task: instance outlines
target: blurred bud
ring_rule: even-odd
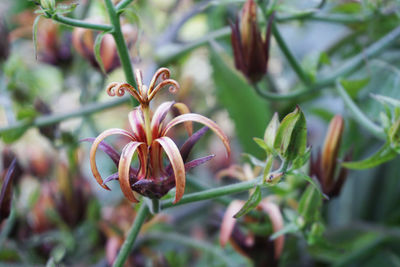
[[[8,29],[4,20],[5,19],[0,19],[0,63],[8,58],[9,52],[9,46]]]
[[[51,125],[40,127],[39,128],[40,133],[49,139],[52,140],[56,137],[56,133],[58,129],[58,124],[53,124]],[[50,115],[52,112],[49,106],[39,98],[36,98],[34,102],[34,107],[36,111],[43,115]]]
[[[47,22],[42,22],[38,28],[38,36],[37,40],[38,44],[38,48],[39,60],[43,62],[57,66],[58,66],[71,62],[72,56],[70,45],[71,35],[69,32],[61,32],[60,27],[56,24],[50,21],[45,21]]]
[[[336,115],[331,121],[326,135],[323,148],[321,152],[318,156],[316,160],[311,160],[310,171],[310,175],[314,176],[318,179],[321,184],[323,193],[331,197],[337,196],[340,192],[342,186],[347,176],[347,169],[341,168],[340,167],[339,174],[335,177],[337,166],[338,156],[341,143],[341,139],[343,134],[344,128],[344,120],[340,115]],[[345,162],[351,158],[351,153],[347,153],[345,157]]]
[[[51,172],[52,160],[51,156],[48,154],[46,150],[39,146],[28,146],[25,151],[25,155],[28,159],[28,167],[29,171],[33,176],[41,178],[47,177],[50,173]]]
[[[72,35],[72,42],[73,46],[80,55],[89,61],[92,66],[100,70],[101,69],[96,59],[94,49],[95,41],[98,33],[93,32],[92,30],[80,28],[75,28]],[[114,39],[111,34],[105,34],[101,40],[100,49],[100,55],[104,68],[105,72],[108,73],[117,68],[120,64],[116,46]],[[137,30],[130,25],[122,25],[122,32],[127,42],[128,47],[130,47],[136,42],[137,38]]]
[[[322,152],[322,156],[321,167],[324,171],[324,178],[325,176],[324,182],[325,186],[330,187],[334,180],[334,176],[337,160],[337,158],[341,142],[341,138],[343,133],[344,127],[344,121],[342,117],[337,114],[331,121],[326,135],[324,144]]]
[[[55,0],[41,0],[40,3],[41,7],[44,9],[50,10],[54,10],[55,8]]]
[[[241,71],[250,82],[254,83],[258,82],[267,71],[267,67],[269,55],[269,47],[273,15],[271,15],[266,32],[265,40],[263,41],[260,31],[257,24],[257,7],[254,0],[247,0],[243,7],[240,17],[240,23],[238,20],[233,24],[231,22],[231,31],[232,29],[231,39],[234,55],[235,65],[238,70]]]

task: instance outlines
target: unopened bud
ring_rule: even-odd
[[[50,10],[54,10],[55,8],[55,0],[41,0],[40,3],[40,4],[43,9]]]
[[[322,159],[321,166],[324,178],[323,183],[328,189],[334,180],[334,177],[338,152],[340,147],[342,134],[344,129],[344,120],[340,115],[336,115],[331,121],[326,135],[325,140],[324,146],[322,152]]]

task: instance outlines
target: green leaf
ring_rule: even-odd
[[[366,86],[370,81],[370,77],[366,77],[368,78],[361,79],[347,80],[343,80],[345,79],[340,80],[341,85],[344,87],[347,92],[353,99],[356,98],[360,90]]]
[[[242,78],[228,66],[218,51],[218,53],[212,46],[211,53],[211,62],[213,69],[213,78],[216,86],[218,102],[228,111],[230,117],[234,123],[238,139],[244,151],[259,157],[265,156],[263,151],[259,150],[257,145],[253,142],[252,138],[255,136],[262,136],[264,132],[266,122],[271,118],[271,114],[268,102],[266,102],[256,94],[253,88]]]
[[[290,161],[294,159],[299,155],[303,155],[305,153],[307,141],[307,134],[306,121],[304,115],[298,106],[294,111],[287,115],[282,121],[278,129],[274,144],[274,149],[278,151],[286,160]]]
[[[94,50],[95,58],[100,67],[101,70],[105,75],[106,73],[103,62],[101,56],[101,44],[103,37],[109,32],[100,32],[96,37],[94,45]]]
[[[294,233],[300,230],[299,229],[298,225],[294,222],[290,222],[292,223],[287,224],[280,230],[272,234],[269,239],[272,240],[273,240],[283,235],[290,233]]]
[[[250,154],[246,153],[242,153],[243,156],[248,158],[253,165],[256,166],[265,167],[266,163],[265,162],[260,160],[254,156]]]
[[[299,156],[294,159],[292,164],[291,169],[296,170],[294,169],[298,169],[305,165],[309,160],[311,154],[311,150],[309,147],[304,154]]]
[[[275,140],[280,123],[279,120],[278,113],[275,112],[264,133],[264,142],[267,148],[267,152],[271,153],[269,154],[273,154],[275,153],[273,148]]]
[[[1,137],[4,143],[5,142],[6,144],[10,144],[14,142],[24,135],[25,132],[29,129],[29,125],[25,125],[19,127],[15,129],[7,130],[1,133]]]
[[[321,188],[320,184],[310,177],[304,173],[302,172],[290,172],[287,174],[291,174],[293,175],[301,178],[305,180],[311,184],[318,192],[320,195],[321,196],[325,198],[325,199],[329,199],[329,197],[324,194]]]
[[[256,137],[253,138],[253,139],[259,147],[267,151],[269,150],[269,149],[267,145],[263,139]]]
[[[318,210],[321,204],[321,199],[320,195],[313,185],[309,185],[306,189],[301,198],[299,203],[298,210],[299,214],[304,218],[305,222],[309,222],[314,220],[318,214]]]
[[[249,198],[240,210],[232,217],[237,218],[238,218],[246,214],[255,208],[256,208],[262,199],[261,188],[260,186],[257,186],[254,192]]]
[[[37,33],[38,23],[40,19],[43,16],[41,15],[40,15],[36,17],[33,24],[33,40],[34,54],[36,61],[37,59]]]
[[[380,102],[385,105],[388,104],[393,106],[394,107],[400,107],[400,100],[390,97],[382,95],[375,94],[371,94],[371,96]]]
[[[75,10],[78,5],[77,3],[74,3],[70,4],[58,4],[56,8],[56,13],[59,14],[64,14],[69,13]]]
[[[348,162],[346,162],[342,163],[343,166],[350,169],[359,169],[357,170],[372,168],[383,163],[393,159],[397,155],[396,151],[392,149],[390,145],[391,144],[387,143],[379,149],[375,154],[368,158],[360,161]]]
[[[18,120],[22,120],[26,119],[28,121],[32,121],[39,115],[37,111],[33,108],[31,107],[27,107],[25,108],[21,108],[17,113],[17,118]]]
[[[338,13],[354,14],[358,14],[362,12],[362,5],[358,2],[344,2],[346,3],[342,3],[335,6],[332,11]]]

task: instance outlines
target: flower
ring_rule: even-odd
[[[259,81],[266,72],[269,56],[269,47],[273,15],[270,16],[264,42],[257,24],[257,7],[254,0],[247,0],[245,3],[241,12],[240,22],[238,18],[235,23],[231,23],[231,41],[234,54],[234,59],[236,68],[243,73],[250,82],[255,83]]]
[[[347,169],[341,167],[338,173],[336,180],[336,174],[338,155],[344,128],[344,120],[340,115],[336,115],[331,121],[325,139],[324,145],[322,151],[318,155],[316,160],[311,160],[310,169],[310,175],[314,176],[318,179],[321,184],[322,190],[327,196],[332,197],[339,195],[339,194],[347,176]],[[345,161],[349,160],[351,156],[351,153],[347,153],[345,157]]]
[[[111,180],[119,179],[121,189],[126,198],[133,202],[138,202],[133,193],[134,191],[151,198],[160,198],[176,185],[176,190],[174,204],[182,198],[185,187],[185,171],[211,159],[213,155],[197,159],[185,164],[191,149],[208,128],[215,132],[224,144],[229,157],[230,151],[229,141],[227,137],[215,122],[201,115],[189,112],[188,107],[182,103],[165,102],[158,107],[154,113],[150,110],[150,102],[163,87],[170,85],[170,93],[179,90],[179,85],[175,80],[169,79],[171,73],[165,68],[160,68],[155,74],[148,88],[142,83],[142,73],[138,70],[135,74],[137,89],[126,83],[111,83],[106,90],[110,96],[122,96],[127,91],[140,102],[140,106],[131,111],[128,116],[132,132],[121,129],[109,129],[100,134],[96,139],[85,139],[93,143],[90,152],[90,162],[92,173],[99,184],[105,189],[110,190],[105,183]],[[103,181],[97,167],[95,157],[98,148],[106,152],[118,167],[118,173],[112,175]],[[173,140],[167,135],[174,126],[183,122],[190,136],[179,151]],[[121,155],[103,141],[106,137],[116,134],[126,136],[130,141],[123,149]],[[182,114],[176,117],[167,123],[166,119],[167,113],[174,107]],[[201,123],[207,126],[192,135],[192,121]],[[138,152],[139,168],[135,169],[131,167],[132,156]],[[164,150],[171,164],[165,167],[163,161],[163,152]]]

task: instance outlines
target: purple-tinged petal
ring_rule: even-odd
[[[235,67],[244,73],[246,73],[246,67],[244,62],[243,47],[239,30],[238,21],[237,19],[235,23],[230,22],[231,32],[231,42],[233,50],[234,56]]]
[[[151,122],[151,127],[153,139],[155,139],[159,136],[161,128],[161,125],[168,113],[168,112],[172,107],[175,103],[174,101],[169,101],[163,103],[158,107],[153,115]]]
[[[91,147],[90,154],[90,160],[91,170],[93,174],[93,175],[100,186],[101,186],[105,189],[110,190],[110,188],[103,183],[101,176],[97,168],[95,157],[96,157],[96,152],[99,145],[105,138],[111,135],[119,134],[122,135],[126,136],[132,140],[135,140],[133,135],[126,131],[121,129],[113,128],[105,131],[100,134],[94,141]]]
[[[163,132],[162,136],[166,135],[171,128],[180,123],[186,122],[189,121],[193,121],[204,124],[204,125],[208,127],[217,134],[217,135],[222,141],[226,149],[228,158],[230,155],[230,147],[228,138],[218,125],[213,121],[201,115],[193,113],[187,113],[189,114],[184,114],[177,117],[170,121],[166,126]]]
[[[104,141],[103,141],[99,144],[98,148],[104,152],[110,157],[117,167],[118,167],[119,162],[120,158],[120,154],[111,146]],[[84,142],[88,142],[93,143],[95,140],[95,138],[86,138],[79,141]]]
[[[132,141],[125,146],[121,154],[121,158],[118,169],[119,179],[121,190],[127,199],[131,201],[132,202],[136,202],[137,204],[138,200],[135,197],[131,189],[130,179],[129,174],[132,158],[138,147],[145,144],[141,142],[133,141]]]
[[[187,163],[185,163],[185,170],[187,171],[202,164],[203,164],[208,161],[212,159],[216,155],[211,155],[203,157],[202,157],[191,161]]]
[[[219,238],[221,247],[224,247],[230,238],[235,225],[237,221],[233,216],[243,207],[244,203],[244,201],[240,200],[233,200],[229,205],[224,215],[221,225]]]
[[[0,223],[10,215],[11,205],[13,190],[13,179],[15,175],[14,174],[13,176],[16,165],[16,158],[14,158],[14,159],[8,168],[7,172],[5,175],[4,180],[0,193]]]
[[[175,178],[176,190],[174,204],[178,202],[182,197],[184,193],[186,179],[185,172],[185,168],[184,163],[180,154],[179,150],[174,142],[168,137],[164,136],[153,141],[158,142],[162,146],[168,157],[173,169]]]
[[[117,171],[116,173],[114,173],[109,176],[105,179],[103,181],[104,185],[105,184],[111,181],[115,180],[119,180],[119,175]]]
[[[144,120],[142,111],[140,108],[136,108],[130,112],[128,116],[129,122],[134,135],[138,141],[142,141],[146,140],[146,134],[144,128]]]
[[[203,135],[207,132],[209,128],[207,127],[203,127],[194,134],[189,137],[184,143],[180,149],[180,152],[183,160],[185,163],[193,147]]]

